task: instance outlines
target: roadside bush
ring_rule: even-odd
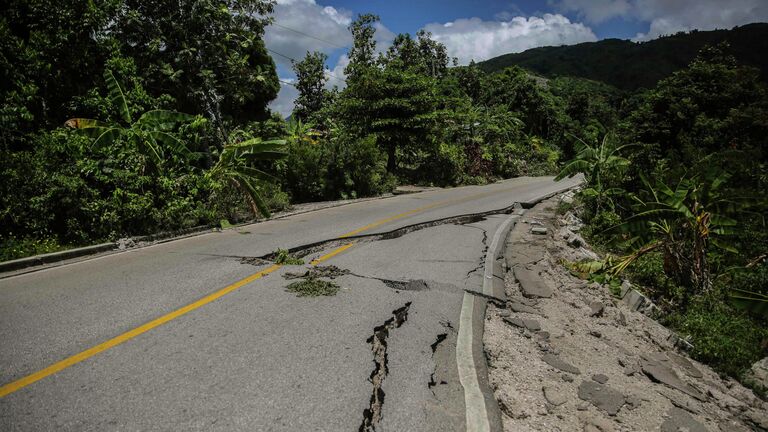
[[[59,245],[55,238],[45,238],[39,239],[30,237],[19,239],[12,235],[10,235],[4,238],[0,238],[0,261],[4,261],[22,258],[28,256],[55,252],[66,248]]]
[[[587,223],[581,232],[592,241],[600,245],[605,245],[610,242],[615,234],[610,231],[622,222],[622,217],[612,210],[603,210],[595,214],[589,214],[589,209],[595,208],[590,204],[591,198],[582,196],[582,200],[586,203],[584,207],[585,211],[582,215]]]
[[[447,140],[447,142],[441,142],[435,146],[435,151],[425,155],[421,165],[412,169],[408,176],[408,180],[414,181],[419,184],[445,186],[454,186],[463,183],[465,177],[467,162],[467,158],[462,145]]]
[[[394,177],[387,172],[384,154],[380,151],[372,134],[358,140],[344,133],[331,138],[332,159],[328,171],[328,176],[326,198],[333,199],[338,197],[345,198],[356,198],[376,195],[393,190],[396,182]]]
[[[283,179],[283,186],[294,202],[307,202],[312,201],[355,198],[375,195],[391,191],[395,186],[395,178],[386,172],[385,157],[377,146],[374,138],[370,136],[359,139],[333,130],[324,135],[315,137],[292,138],[289,142],[287,149],[288,155],[284,160],[278,162],[277,167]]]
[[[768,331],[745,314],[734,310],[718,298],[701,296],[694,299],[685,312],[674,314],[669,317],[669,324],[684,336],[690,336],[690,341],[694,347],[691,355],[698,360],[711,366],[720,372],[737,378],[755,362],[766,355],[765,349],[762,345],[768,336]]]
[[[219,212],[209,201],[216,186],[197,170],[182,164],[159,172],[146,168],[142,156],[132,147],[119,142],[107,148],[95,149],[91,148],[89,139],[66,129],[57,129],[32,136],[33,151],[9,152],[3,161],[0,176],[2,184],[2,227],[0,231],[5,255],[14,257],[54,250],[61,246],[75,246],[132,235],[140,235],[207,224],[218,220]]]
[[[660,252],[652,252],[642,256],[636,260],[627,268],[627,272],[630,279],[634,284],[644,287],[644,292],[662,305],[679,304],[684,298],[683,292],[684,288],[678,286],[664,273],[663,254]]]
[[[289,140],[286,148],[287,156],[276,164],[284,188],[291,197],[293,202],[303,202],[316,201],[325,199],[327,174],[330,157],[330,149],[325,141],[302,136],[293,138]]]

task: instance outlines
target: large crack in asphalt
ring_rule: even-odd
[[[465,279],[467,279],[474,273],[484,268],[485,263],[485,259],[489,246],[487,242],[488,238],[488,234],[486,229],[465,224],[461,224],[466,227],[480,230],[483,234],[482,243],[483,247],[479,261],[478,265],[472,269],[467,272]]]
[[[374,328],[373,335],[366,340],[371,346],[373,354],[375,367],[370,376],[370,381],[373,387],[369,406],[363,413],[363,420],[359,429],[360,432],[374,432],[377,424],[379,423],[382,417],[382,411],[385,395],[382,385],[389,372],[388,367],[388,355],[387,351],[388,347],[387,341],[389,336],[389,332],[402,326],[408,320],[408,312],[412,302],[408,302],[403,306],[393,311],[392,317],[388,319],[381,325]]]
[[[362,243],[396,239],[410,233],[445,224],[464,225],[479,222],[492,215],[509,214],[522,207],[520,203],[515,202],[511,205],[500,209],[454,216],[409,225],[382,233],[364,234],[329,239],[289,248],[288,253],[297,258],[303,258],[309,255],[347,244],[351,242]],[[238,256],[242,263],[260,265],[266,263],[274,263],[276,252],[271,253],[256,257],[246,257]],[[487,242],[487,232],[483,241]],[[471,227],[478,229],[480,227]]]
[[[445,371],[440,369],[440,365],[435,356],[444,357],[444,349],[445,350],[451,348],[444,346],[449,337],[451,338],[450,342],[455,346],[455,338],[457,331],[452,325],[450,321],[447,320],[439,323],[444,327],[445,331],[437,334],[435,341],[430,346],[432,353],[433,362],[435,363],[433,371],[427,384],[430,391],[432,392],[433,396],[437,396],[435,388],[438,384],[443,385],[448,384]],[[438,350],[442,350],[443,352],[438,353]]]

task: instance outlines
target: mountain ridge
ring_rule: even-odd
[[[494,73],[508,67],[516,65],[548,78],[564,76],[583,78],[603,82],[624,90],[634,90],[653,87],[658,81],[685,67],[693,60],[700,49],[707,45],[716,45],[722,42],[728,42],[730,46],[729,53],[735,57],[739,63],[760,69],[762,80],[768,81],[768,23],[755,23],[723,30],[681,32],[676,34],[642,42],[611,38],[595,42],[587,42],[574,45],[553,46],[534,48],[518,53],[510,53],[477,63],[478,67],[486,73]]]

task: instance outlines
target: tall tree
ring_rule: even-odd
[[[421,67],[425,74],[438,78],[444,77],[448,70],[449,58],[446,47],[441,43],[432,39],[432,34],[424,30],[417,31],[418,46]],[[453,58],[454,64],[457,62],[457,59]]]
[[[267,113],[266,104],[276,96],[279,90],[279,83],[273,60],[268,54],[263,41],[264,27],[271,20],[266,16],[273,11],[274,3],[268,0],[126,0],[114,23],[114,33],[119,40],[124,42],[123,50],[134,59],[147,78],[147,87],[154,93],[167,92],[177,100],[178,110],[193,113],[205,113],[217,120],[222,116],[241,121],[264,119]]]
[[[349,52],[349,63],[345,69],[345,74],[348,80],[355,81],[369,68],[373,66],[375,62],[374,56],[376,44],[374,37],[376,31],[375,24],[379,22],[379,16],[371,14],[364,14],[359,16],[349,27],[353,37],[353,45]]]
[[[300,95],[296,98],[293,115],[303,121],[307,121],[313,117],[326,103],[328,96],[328,92],[325,88],[325,84],[327,80],[325,74],[325,63],[327,59],[327,55],[321,52],[307,52],[305,58],[298,62],[293,62],[293,69],[297,77],[296,87]]]
[[[7,149],[21,149],[25,134],[36,129],[61,124],[66,115],[71,113],[68,105],[74,95],[82,95],[94,86],[95,81],[99,81],[110,47],[105,30],[120,4],[119,0],[88,2],[73,0],[40,0],[32,2],[24,0],[10,0],[3,3],[0,19],[0,144]]]

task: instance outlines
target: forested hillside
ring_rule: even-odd
[[[654,87],[658,81],[687,66],[704,46],[727,42],[730,46],[730,52],[739,63],[759,68],[762,81],[768,80],[768,30],[768,24],[758,23],[725,30],[683,32],[645,42],[636,43],[628,40],[610,39],[568,46],[535,48],[519,53],[507,54],[478,63],[478,67],[485,72],[491,73],[500,71],[509,66],[519,66],[546,77],[568,76],[584,78],[603,82],[624,90]]]

